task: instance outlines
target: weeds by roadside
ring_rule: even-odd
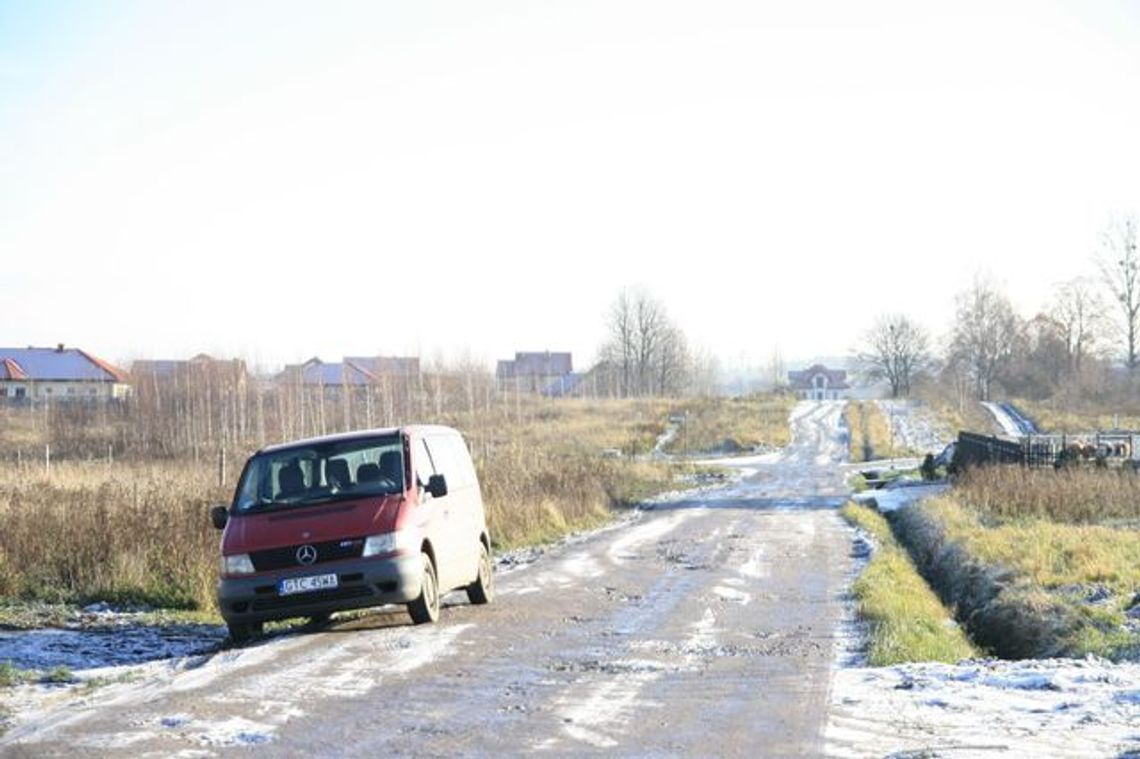
[[[904,549],[897,542],[885,517],[867,507],[849,503],[840,512],[845,518],[871,535],[878,548],[854,585],[853,591],[859,603],[859,614],[870,626],[868,661],[872,666],[884,666],[906,662],[930,661],[953,662],[976,656],[977,652],[960,628],[952,620],[950,614],[918,573]]]
[[[863,401],[849,401],[844,408],[843,418],[848,431],[849,456],[852,462],[862,462],[891,457],[896,455],[892,443],[892,438],[889,421],[876,403]]]
[[[69,667],[63,666],[54,667],[48,670],[26,670],[18,668],[8,662],[0,661],[0,688],[9,688],[28,683],[36,683],[61,685],[65,684],[74,684],[79,681]]]
[[[1011,466],[969,468],[956,482],[955,493],[962,502],[978,509],[980,513],[997,520],[1044,519],[1073,524],[1092,524],[1115,520],[1140,520],[1140,476],[1126,469],[1109,470],[1095,469],[1035,470]]]
[[[974,640],[1006,658],[1098,655],[1113,659],[1131,659],[1140,654],[1140,625],[1135,604],[1140,583],[1140,535],[1134,530],[1102,525],[1067,523],[1034,516],[1003,517],[969,504],[964,493],[955,492],[895,513],[895,530],[924,575],[938,591],[944,602],[956,608]]]

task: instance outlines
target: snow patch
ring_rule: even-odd
[[[751,594],[734,588],[722,586],[717,586],[713,588],[713,593],[720,598],[724,600],[743,605],[747,605],[751,602],[752,598]]]
[[[1115,664],[1091,657],[1079,660],[1069,659],[1030,661],[968,661],[953,665],[926,663],[880,668],[850,667],[838,669],[833,680],[831,716],[826,731],[826,754],[840,756],[888,755],[911,752],[942,753],[980,751],[987,746],[1026,756],[1117,756],[1125,747],[1136,747],[1140,710],[1140,663]]]
[[[273,741],[276,733],[276,727],[235,716],[222,721],[194,722],[188,729],[190,739],[203,745],[214,747],[256,746],[263,746]]]
[[[758,546],[751,554],[747,560],[738,568],[738,572],[743,576],[754,579],[762,579],[769,574],[768,567],[762,563],[762,559],[764,551],[762,546]]]
[[[920,484],[896,486],[877,490],[870,490],[855,494],[851,498],[858,503],[872,504],[881,512],[891,512],[911,505],[917,501],[944,493],[950,486],[945,483]]]

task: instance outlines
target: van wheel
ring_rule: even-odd
[[[264,624],[261,622],[253,623],[227,623],[230,640],[235,645],[241,645],[248,642],[254,637],[263,634]]]
[[[421,555],[423,566],[423,574],[421,582],[421,594],[407,605],[412,621],[416,624],[435,623],[439,618],[440,606],[439,594],[436,571],[429,555],[425,553]]]
[[[466,587],[466,593],[471,604],[488,604],[494,599],[494,588],[493,569],[489,550],[484,543],[480,540],[480,553],[478,569],[478,575],[475,581]]]

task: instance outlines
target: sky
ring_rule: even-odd
[[[1140,208],[1140,5],[1132,2],[673,2],[665,0],[330,2],[0,2],[0,346],[73,344],[112,360],[186,357],[202,351],[270,366],[317,357],[384,354],[491,362],[520,350],[570,350],[585,369],[604,339],[606,310],[624,287],[641,287],[662,301],[694,346],[733,366],[766,363],[776,347],[787,362],[851,352],[879,313],[904,312],[940,336],[952,322],[954,296],[980,274],[999,284],[1026,317],[1044,307],[1058,282],[1096,272],[1091,260],[1106,224]]]

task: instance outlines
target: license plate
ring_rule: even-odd
[[[281,579],[278,584],[279,595],[286,595],[338,588],[338,578],[336,574],[320,575]]]

